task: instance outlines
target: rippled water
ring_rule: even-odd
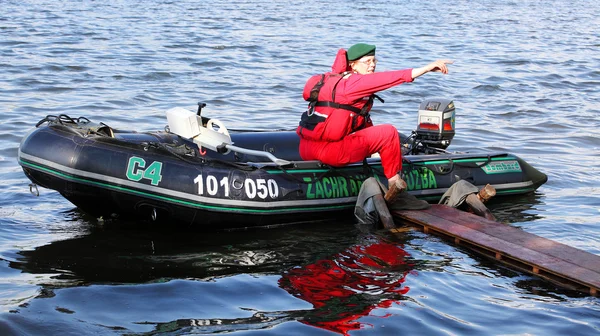
[[[490,334],[593,335],[600,333],[600,301],[501,266],[437,238],[412,231],[397,235],[362,233],[349,223],[228,233],[206,233],[122,223],[98,224],[51,190],[42,190],[39,198],[29,194],[28,181],[15,160],[18,144],[25,132],[46,115],[64,113],[104,122],[119,129],[158,130],[166,125],[164,110],[176,106],[193,109],[197,101],[207,102],[206,114],[217,117],[233,128],[294,129],[304,107],[300,92],[309,75],[329,70],[337,49],[360,41],[377,44],[379,71],[420,66],[440,57],[456,60],[449,75],[427,74],[416,81],[381,93],[386,102],[373,113],[376,123],[392,123],[406,133],[414,128],[419,101],[429,96],[453,98],[457,106],[457,133],[451,149],[505,150],[517,154],[550,177],[534,195],[495,200],[490,206],[500,220],[538,235],[600,255],[600,189],[598,161],[600,154],[600,26],[598,2],[586,1],[351,1],[134,1],[5,1],[1,2],[0,25],[0,179],[0,335],[46,334],[196,334],[226,332],[270,334],[423,334],[486,335]]]

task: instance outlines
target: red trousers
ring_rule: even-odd
[[[346,136],[341,140],[336,142],[324,142],[301,139],[299,149],[301,157],[305,160],[318,160],[326,164],[333,166],[341,166],[352,163],[359,162],[375,153],[379,153],[384,171],[385,176],[389,179],[401,171],[401,163],[402,161],[398,131],[393,125],[385,124],[366,128],[350,134]]]

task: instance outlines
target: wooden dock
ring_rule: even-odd
[[[587,292],[591,295],[597,296],[600,290],[600,256],[590,253],[532,234],[511,226],[486,219],[473,214],[442,205],[437,204],[426,210],[413,210],[391,211],[395,221],[409,224],[417,227],[424,232],[437,235],[489,257],[523,271],[539,276],[564,287]]]

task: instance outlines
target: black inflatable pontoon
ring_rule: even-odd
[[[315,161],[302,161],[298,153],[299,140],[295,132],[229,131],[218,121],[200,117],[190,111],[177,108],[168,111],[169,130],[145,133],[113,129],[102,123],[95,123],[83,117],[74,119],[64,115],[45,117],[22,140],[18,154],[18,161],[27,176],[33,183],[56,191],[84,211],[95,216],[158,220],[200,225],[206,228],[223,229],[276,225],[337,219],[344,215],[351,216],[362,182],[372,175],[386,182],[379,159],[373,158],[343,167],[330,167]],[[518,157],[508,153],[452,153],[445,150],[450,141],[449,132],[454,133],[454,111],[452,102],[442,100],[442,106],[428,106],[428,102],[421,104],[419,130],[408,137],[401,135],[404,150],[403,175],[410,193],[422,199],[435,202],[457,180],[466,180],[477,186],[494,185],[498,196],[530,193],[546,182],[547,177]],[[439,120],[426,115],[432,111],[441,113]],[[451,124],[443,113],[452,110]],[[431,126],[438,122],[440,129]]]

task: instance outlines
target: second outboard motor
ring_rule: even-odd
[[[450,144],[455,134],[455,107],[452,100],[431,98],[424,101],[420,104],[418,114],[418,123],[416,131],[416,139],[425,146],[442,149],[446,149]]]

